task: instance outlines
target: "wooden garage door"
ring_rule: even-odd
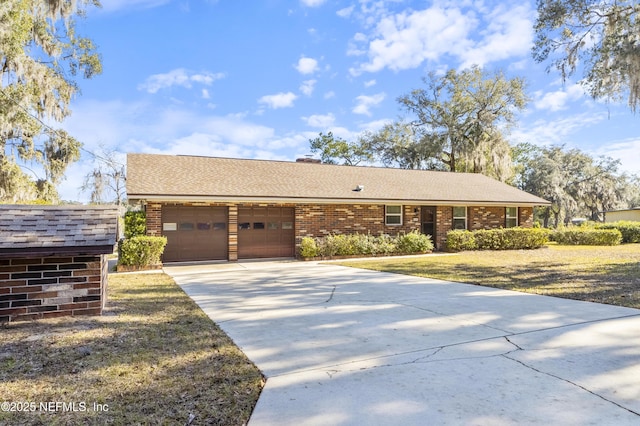
[[[239,207],[238,212],[238,258],[245,258],[293,257],[295,253],[294,214],[294,208],[280,207]]]
[[[224,207],[210,207],[200,206],[196,207],[184,206],[164,206],[162,210],[162,222],[163,235],[167,237],[167,244],[162,260],[166,262],[173,261],[226,260],[228,251],[228,209]]]

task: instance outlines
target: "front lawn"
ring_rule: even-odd
[[[159,274],[110,274],[108,309],[103,317],[82,317],[0,324],[0,425],[145,424],[241,425],[247,422],[264,384],[261,373],[232,342],[168,276]]]
[[[447,255],[429,255],[419,258],[373,260],[350,262],[344,262],[344,266],[349,266],[460,282],[546,295],[636,308],[640,308],[640,244],[628,244],[617,246],[596,247],[592,246],[562,246],[551,244],[545,248],[534,250],[494,251],[473,251]]]

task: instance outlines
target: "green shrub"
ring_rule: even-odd
[[[482,250],[503,250],[506,245],[505,236],[503,232],[499,232],[502,230],[496,229],[486,230],[484,229],[482,230],[473,231],[476,243],[477,249]]]
[[[640,243],[640,222],[626,221],[618,221],[618,222],[599,224],[595,227],[598,229],[615,229],[619,230],[622,236],[622,243]]]
[[[604,229],[569,227],[571,228],[563,228],[556,230],[553,234],[553,240],[562,245],[594,245],[598,246],[611,245],[617,245],[621,243],[622,239],[622,233],[617,229]]]
[[[401,253],[425,253],[433,250],[433,245],[430,236],[415,231],[411,232],[397,237],[397,251]]]
[[[515,227],[513,228],[502,228],[483,230],[470,231],[464,230],[455,230],[448,232],[446,241],[448,250],[453,251],[476,250],[508,250],[531,249],[540,248],[549,241],[550,233],[549,229],[539,228],[523,228]]]
[[[474,233],[470,231],[466,230],[453,230],[448,232],[446,238],[446,242],[447,250],[452,251],[460,251],[473,250],[477,249],[477,246]]]
[[[330,255],[337,255],[342,256],[355,254],[355,247],[353,247],[353,241],[348,235],[344,234],[336,234],[334,235],[330,235],[326,237],[326,241]]]
[[[423,253],[433,250],[433,245],[429,236],[414,231],[407,234],[395,237],[391,237],[387,235],[375,236],[368,234],[331,234],[324,237],[313,238],[309,237],[305,237],[301,242],[299,252],[300,256],[305,258],[318,256],[325,257],[359,255],[366,255]]]
[[[508,228],[503,230],[505,237],[505,249],[536,249],[544,246],[550,240],[551,230],[544,228],[525,228],[515,227],[513,228]]]
[[[118,261],[119,265],[128,266],[147,266],[159,264],[163,252],[167,242],[166,237],[142,236],[135,236],[135,237],[123,239],[119,242],[118,247],[119,256]]]
[[[377,241],[376,237],[369,234],[364,235],[362,234],[355,234],[351,237],[353,237],[354,250],[355,250],[356,254],[369,255],[375,255],[379,253],[376,241]]]
[[[310,237],[303,237],[300,247],[300,253],[301,257],[306,258],[310,258],[315,257],[319,255],[319,249],[316,243],[316,240]]]
[[[397,250],[397,239],[388,235],[382,235],[375,238],[375,245],[378,252],[375,254],[394,254]]]
[[[129,238],[146,235],[146,215],[144,211],[126,211],[124,218],[124,237]]]

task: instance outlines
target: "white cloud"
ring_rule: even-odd
[[[574,84],[565,89],[544,93],[539,91],[534,94],[535,98],[534,105],[536,109],[551,111],[560,111],[568,108],[567,103],[581,99],[585,94],[582,86],[578,84]]]
[[[201,94],[202,92],[202,98],[205,99],[210,99],[210,94],[208,90],[206,89],[202,89]]]
[[[521,57],[529,54],[533,41],[533,23],[531,18],[532,14],[529,4],[525,3],[511,8],[501,4],[483,18],[488,25],[481,34],[482,38],[459,57],[462,59],[462,68],[466,68],[475,64],[483,66],[487,63],[513,57]]]
[[[151,8],[163,5],[168,3],[172,0],[102,0],[101,2],[103,10],[107,12],[112,12],[128,8]]]
[[[416,68],[426,60],[436,61],[441,55],[458,53],[465,49],[470,42],[465,38],[474,25],[473,18],[463,15],[459,9],[445,9],[435,6],[426,10],[411,12],[404,12],[383,18],[376,27],[374,39],[369,42],[368,49],[369,62],[351,70],[352,75],[358,75],[364,72],[377,72],[386,67],[395,71]]]
[[[359,75],[365,72],[377,72],[385,68],[397,71],[416,68],[427,62],[438,63],[448,57],[452,57],[458,60],[463,68],[475,64],[482,65],[503,59],[528,55],[533,37],[530,4],[524,4],[513,6],[500,5],[495,8],[484,8],[481,2],[436,2],[433,6],[423,10],[408,10],[393,14],[387,10],[378,8],[367,11],[368,17],[379,16],[370,34],[357,33],[349,43],[347,53],[353,56],[358,56],[366,53],[368,60],[350,69],[351,75]],[[483,31],[477,31],[481,24],[485,25]]]
[[[621,163],[621,169],[630,173],[636,174],[640,174],[640,138],[633,138],[620,141],[615,141],[600,148],[595,154],[599,156],[605,156],[620,159]]]
[[[367,81],[364,84],[364,85],[366,88],[371,87],[377,84],[376,80],[374,79]]]
[[[328,91],[330,92],[326,92],[323,97],[325,98],[323,99],[330,99],[335,97],[335,92],[333,91]]]
[[[553,120],[546,120],[542,119],[534,121],[531,125],[522,127],[512,132],[510,139],[513,143],[528,142],[538,145],[550,145],[566,143],[569,136],[588,127],[596,124],[606,119],[608,115],[601,113],[595,113],[587,112],[578,114],[567,116]]]
[[[334,114],[330,113],[325,115],[312,115],[308,117],[302,117],[303,121],[307,123],[308,126],[319,128],[327,128],[331,126],[335,123],[335,118]]]
[[[318,70],[318,61],[315,59],[303,56],[294,67],[302,74],[305,75],[312,74]]]
[[[372,115],[370,109],[370,108],[379,104],[386,98],[386,93],[381,93],[371,96],[361,95],[356,98],[357,105],[351,111],[356,114],[360,114],[370,116]]]
[[[355,7],[353,4],[352,6],[341,9],[336,12],[336,14],[340,17],[344,18],[348,18],[352,13]]]
[[[314,90],[317,80],[309,80],[303,81],[303,82],[300,87],[300,91],[305,95],[307,96],[311,96]]]
[[[303,5],[309,7],[318,7],[325,3],[327,1],[325,0],[300,0]]]
[[[191,74],[183,68],[179,68],[163,74],[155,74],[148,77],[145,82],[138,85],[138,90],[143,90],[155,95],[159,90],[175,86],[179,86],[187,88],[192,88],[192,83],[196,83],[208,86],[212,84],[215,81],[225,77],[224,73],[209,73]]]
[[[209,156],[232,157],[245,157],[251,155],[252,150],[244,146],[236,144],[227,144],[223,143],[218,135],[198,132],[174,139],[166,148],[155,148],[149,147],[149,150],[145,152],[175,155],[190,155]]]
[[[266,104],[269,108],[276,109],[281,108],[292,107],[294,102],[297,97],[298,96],[291,92],[282,92],[272,95],[266,95],[260,98],[258,102],[262,104]]]

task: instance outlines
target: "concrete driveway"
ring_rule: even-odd
[[[250,426],[269,425],[636,425],[640,424],[640,310],[525,294],[470,285],[307,262],[250,262],[234,264],[165,267],[166,271],[236,343],[268,379],[251,418]]]

